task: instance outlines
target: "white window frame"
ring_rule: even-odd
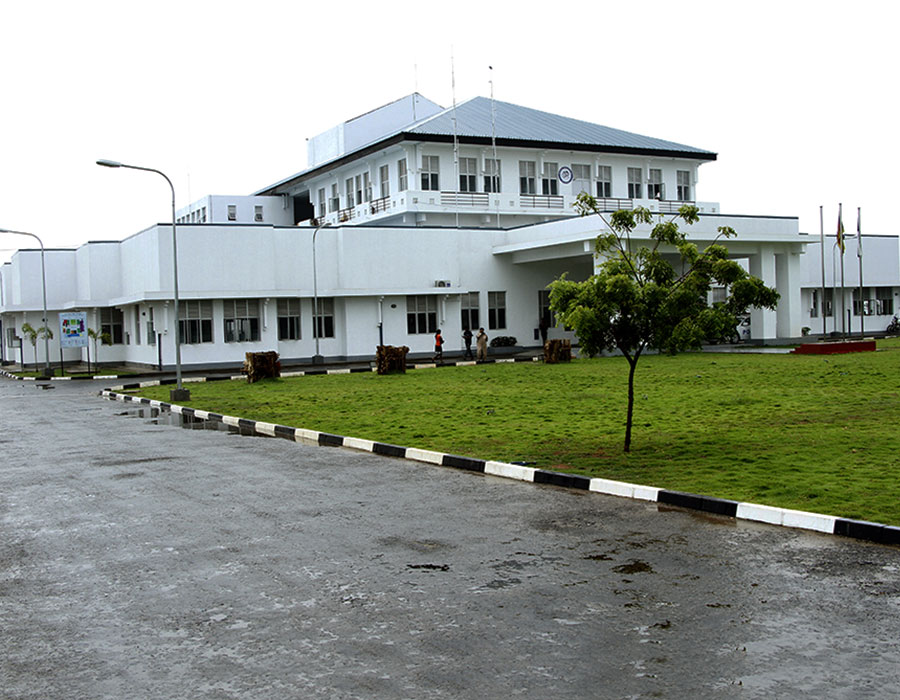
[[[478,173],[477,162],[477,158],[471,157],[459,157],[459,192],[477,192],[477,177]]]
[[[488,291],[488,329],[495,330],[506,329],[506,325],[507,321],[506,316],[506,291]]]
[[[433,155],[422,155],[421,184],[422,191],[440,191],[440,160],[439,156]]]
[[[501,190],[501,181],[500,177],[501,167],[501,161],[498,159],[486,158],[484,162],[484,192],[489,193],[499,193]]]
[[[408,190],[408,170],[406,157],[397,161],[398,175],[398,191],[402,192]]]
[[[261,329],[260,306],[258,299],[225,299],[223,303],[223,335],[225,343],[244,342],[259,342],[261,338]]]
[[[627,169],[628,183],[628,197],[631,199],[642,199],[643,172],[641,168],[628,167]]]
[[[552,162],[546,161],[543,164],[542,181],[542,194],[551,196],[559,194],[559,185],[558,176],[559,166],[558,162]]]
[[[665,199],[665,191],[662,173],[662,169],[650,168],[649,172],[647,192],[647,198],[652,199],[661,200]]]
[[[532,195],[536,194],[536,161],[519,161],[519,180],[520,194],[525,195]]]
[[[693,200],[692,194],[691,175],[690,171],[679,170],[676,171],[677,183],[677,197],[678,201],[688,202]]]
[[[437,323],[438,303],[437,297],[433,295],[407,295],[407,331],[408,335],[429,334],[434,334],[438,327]]]
[[[302,332],[301,305],[299,298],[278,298],[276,303],[278,334],[278,340],[283,341],[302,340]]]
[[[390,196],[390,174],[388,165],[383,165],[379,167],[380,187],[380,196],[383,198]]]

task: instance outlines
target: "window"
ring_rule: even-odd
[[[555,317],[550,308],[550,291],[547,289],[538,290],[539,297],[538,301],[539,311],[538,317],[539,323],[544,322],[548,328],[555,326],[556,321]]]
[[[236,221],[237,218],[236,213],[236,205],[231,204],[227,206],[227,221]]]
[[[313,337],[330,338],[334,338],[334,302],[333,298],[318,298],[318,315],[314,311]]]
[[[154,308],[150,305],[147,310],[146,332],[147,342],[150,345],[156,345],[157,340],[156,335],[154,317]]]
[[[346,178],[345,184],[346,206],[347,208],[351,208],[355,206],[354,191],[353,178]]]
[[[17,348],[21,347],[21,339],[17,337],[15,325],[11,327],[7,327],[7,347],[12,348]]]
[[[662,179],[662,173],[661,169],[649,169],[648,192],[648,198],[660,200],[664,199],[664,187]]]
[[[254,205],[254,222],[264,222],[263,211],[263,206],[259,205]]]
[[[355,202],[358,204],[362,204],[364,200],[364,195],[363,184],[361,175],[356,175],[354,181],[355,179],[355,190],[356,188]]]
[[[300,299],[277,299],[277,306],[278,328],[278,340],[297,340],[301,339]]]
[[[506,301],[505,297],[506,293],[502,291],[488,292],[488,321],[489,329],[506,329]]]
[[[422,156],[422,169],[421,176],[422,190],[430,190],[435,191],[439,190],[439,156]]]
[[[591,169],[590,165],[580,164],[572,164],[573,177],[573,182],[572,193],[577,195],[582,192],[591,193]]]
[[[875,289],[876,301],[876,314],[881,315],[893,315],[894,311],[893,298],[892,294],[893,288],[889,287],[881,287]]]
[[[464,157],[459,159],[459,192],[477,192],[477,158]]]
[[[180,303],[179,315],[180,319],[179,325],[180,343],[185,344],[195,344],[209,342],[213,342],[212,333],[212,301],[184,301]]]
[[[111,341],[104,341],[104,344],[122,344],[124,336],[124,316],[122,310],[115,308],[101,308],[100,313],[101,333],[105,333],[109,334]]]
[[[408,182],[407,163],[406,159],[401,159],[397,161],[398,171],[398,191],[406,191],[408,188]]]
[[[627,168],[628,184],[628,197],[634,199],[642,199],[642,173],[640,168]]]
[[[201,210],[200,223],[206,223],[207,221],[207,212],[206,207],[202,207]]]
[[[470,292],[461,296],[461,326],[464,330],[467,328],[474,331],[480,328],[479,303],[479,292]]]
[[[331,196],[329,202],[329,212],[333,212],[337,211],[340,207],[339,192],[339,187],[337,183],[332,183],[331,188]]]
[[[380,184],[380,195],[382,198],[390,196],[389,165],[384,165],[379,168]]]
[[[558,163],[554,162],[544,162],[543,166],[542,181],[542,194],[547,195],[558,195]]]
[[[500,163],[499,159],[485,159],[484,191],[490,193],[498,193],[501,191],[500,186]]]
[[[437,297],[428,295],[418,295],[416,296],[407,296],[407,333],[412,334],[422,334],[435,333],[437,329]]]
[[[692,201],[691,190],[691,175],[690,171],[677,171],[677,199],[680,201]]]
[[[135,341],[135,345],[141,345],[141,314],[139,305],[134,305],[134,319]]]
[[[531,161],[519,161],[520,194],[531,195],[535,194],[536,170],[535,162]]]
[[[607,198],[612,197],[612,187],[611,166],[601,165],[598,168],[597,195],[598,197]]]
[[[326,211],[326,193],[325,188],[320,188],[318,191],[318,197],[317,212],[320,217],[325,215]]]
[[[369,172],[365,172],[363,175],[363,201],[368,202],[372,201],[372,189]]]
[[[260,340],[259,315],[259,301],[255,299],[238,299],[223,301],[224,337],[224,342],[254,342]]]

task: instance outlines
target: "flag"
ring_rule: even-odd
[[[861,212],[859,207],[858,209],[857,232],[858,243],[857,252],[858,257],[862,259],[862,245],[861,222]]]
[[[842,205],[839,205],[839,214],[836,238],[836,243],[843,255],[845,249],[844,234],[844,227],[842,221]]]

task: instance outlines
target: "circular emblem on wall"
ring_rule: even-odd
[[[558,173],[558,177],[560,181],[564,184],[568,184],[573,180],[574,176],[573,172],[571,168],[567,166],[564,166],[559,169]]]

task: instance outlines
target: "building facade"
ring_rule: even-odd
[[[180,325],[183,363],[186,367],[236,366],[248,351],[277,350],[285,363],[308,361],[317,349],[330,359],[371,359],[378,344],[408,345],[414,355],[430,355],[434,330],[442,328],[448,353],[461,349],[463,329],[484,327],[490,336],[513,336],[519,346],[537,346],[539,320],[549,314],[547,285],[563,273],[582,280],[594,271],[593,241],[604,227],[599,217],[578,218],[571,205],[582,190],[595,195],[606,210],[643,206],[666,217],[684,203],[697,204],[702,216],[688,236],[701,247],[715,239],[719,225],[733,226],[739,236],[727,244],[732,254],[782,295],[777,311],[753,311],[750,332],[760,342],[800,336],[810,311],[802,256],[810,238],[799,233],[796,218],[725,215],[717,203],[698,201],[699,167],[716,158],[716,153],[478,97],[446,110],[416,94],[362,115],[310,140],[308,168],[245,197],[208,196],[177,212],[181,322],[176,324],[172,307],[171,225],[156,225],[120,241],[86,243],[76,249],[46,251],[50,328],[60,311],[87,310],[89,327],[109,333],[112,343],[99,348],[100,362],[173,367],[175,328]],[[0,271],[0,305],[4,361],[18,361],[21,324],[41,325],[40,251],[19,250]],[[64,349],[66,362],[86,359],[84,350]],[[51,362],[60,359],[56,338],[51,343]],[[553,328],[549,337],[567,337],[566,330]],[[649,227],[640,227],[634,238],[649,237]],[[25,342],[25,361],[33,361],[31,346]],[[34,349],[42,362],[43,346]]]

